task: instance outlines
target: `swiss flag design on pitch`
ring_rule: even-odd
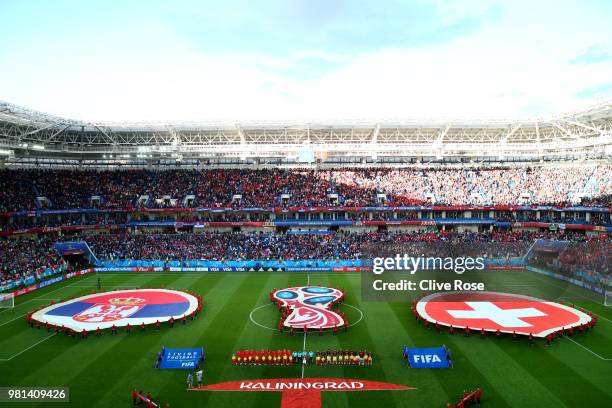
[[[458,329],[462,329],[466,327],[477,330],[483,329],[494,332],[498,330],[505,333],[532,334],[537,337],[543,337],[550,333],[566,328],[574,327],[590,322],[591,317],[580,311],[568,306],[527,296],[492,292],[446,292],[430,295],[420,300],[417,304],[417,313],[428,321],[445,326],[452,326]]]

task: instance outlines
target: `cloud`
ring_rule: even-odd
[[[356,11],[351,2],[336,4],[333,10],[307,8],[307,1],[286,10],[277,10],[257,24],[253,23],[263,13],[250,7],[231,14],[231,8],[203,10],[187,18],[187,30],[177,28],[189,10],[170,9],[166,14],[180,22],[169,23],[163,18],[154,18],[134,24],[126,17],[105,31],[92,22],[91,33],[77,37],[64,33],[60,40],[51,35],[26,42],[0,45],[0,99],[65,116],[94,120],[304,120],[347,119],[378,120],[388,118],[483,118],[528,117],[583,108],[612,93],[610,86],[612,31],[609,24],[611,12],[585,1],[556,7],[550,2],[509,2],[418,1],[406,10],[396,4],[384,11],[372,5]],[[216,18],[221,21],[195,29],[189,25]],[[267,24],[281,16],[288,20],[270,29]],[[312,39],[296,40],[312,32]],[[371,26],[362,27],[369,14]]]

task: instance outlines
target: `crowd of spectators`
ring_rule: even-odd
[[[291,234],[230,232],[176,233],[119,233],[80,236],[76,238],[87,242],[96,256],[102,260],[160,260],[164,261],[181,260],[331,260],[370,259],[374,257],[389,257],[404,253],[428,257],[461,257],[508,258],[526,256],[536,239],[558,239],[569,241],[569,245],[558,256],[541,260],[565,273],[572,274],[582,271],[597,275],[599,279],[609,279],[612,265],[612,240],[606,236],[595,238],[579,233],[550,231],[528,232],[497,231],[490,233],[432,231],[428,232],[389,232],[309,234]],[[64,263],[53,248],[57,238],[52,236],[44,237],[0,240],[0,286],[12,281],[38,275],[46,269]]]
[[[536,233],[508,232],[479,233],[467,232],[404,232],[400,233],[382,232],[357,233],[313,234],[235,233],[225,232],[209,232],[190,234],[112,234],[89,236],[86,240],[98,258],[111,260],[124,259],[155,260],[253,260],[365,259],[405,253],[428,256],[468,256],[490,258],[504,258],[524,256],[536,239],[548,239],[557,237],[559,233],[549,231]],[[582,236],[564,233],[563,239],[580,240]]]
[[[0,288],[10,281],[25,279],[32,276],[38,279],[38,275],[48,268],[54,267],[62,264],[63,262],[53,246],[57,239],[56,237],[46,236],[37,238],[26,238],[14,240],[4,240],[0,239]]]
[[[68,170],[0,170],[0,212],[36,208],[36,197],[45,197],[50,201],[46,204],[52,208],[131,207],[181,206],[224,207],[322,206],[331,205],[360,206],[381,205],[379,194],[386,195],[385,205],[412,205],[432,203],[453,205],[476,204],[496,204],[500,205],[533,204],[569,205],[576,195],[583,195],[585,203],[596,205],[610,205],[612,194],[612,165],[558,167],[538,167],[529,168],[445,169],[382,168],[321,170],[303,169],[274,169],[143,170],[86,171]],[[188,204],[184,198],[193,194],[194,200]],[[160,200],[166,196],[173,198],[172,202]],[[100,196],[100,201],[92,200],[92,196]],[[149,200],[139,201],[142,196],[148,196]]]

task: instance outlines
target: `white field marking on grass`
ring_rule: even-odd
[[[141,287],[142,286],[137,286],[111,285],[100,285],[100,287],[105,288],[117,288],[117,290],[120,290],[125,288],[132,289],[140,289]],[[97,285],[75,285],[72,287],[91,288],[96,288],[99,286]]]
[[[609,319],[599,314],[587,309],[583,307],[579,307],[582,308],[584,311],[589,312],[590,312],[597,316],[598,320],[601,319],[610,323],[612,323],[612,320]],[[564,298],[559,298],[568,302],[572,302],[573,303],[570,299]],[[574,306],[578,307],[580,306],[576,305]]]
[[[93,275],[79,281],[77,281],[69,285],[63,286],[45,294],[40,296],[21,303],[17,304],[12,310],[16,309],[17,307],[28,303],[37,300],[45,300],[45,299],[41,297],[58,291],[69,287],[73,287],[76,283],[90,278],[94,276],[95,275]],[[25,317],[28,314],[26,313],[19,316],[4,323],[0,324],[0,328],[1,327],[18,319]]]
[[[54,332],[54,333],[28,347],[12,356],[12,357],[4,359],[0,359],[0,361],[9,361],[31,349],[45,341],[52,337],[58,334]]]
[[[561,286],[548,281],[548,280],[543,279],[536,275],[538,273],[536,272],[532,272],[531,276],[538,280],[547,284],[551,286],[556,287],[560,289],[564,289],[567,291],[568,288],[573,288],[570,286]],[[572,293],[577,296],[590,301],[594,300],[585,296],[579,293]],[[568,283],[568,285],[572,285],[574,284]],[[578,288],[577,285],[576,288]]]
[[[577,342],[569,337],[565,335],[562,336],[567,339],[576,344],[582,348],[588,351],[599,358],[600,359],[606,361],[612,361],[612,358],[605,358],[601,356],[582,344]]]
[[[533,277],[537,279],[554,287],[555,287],[562,289],[568,288],[558,285],[554,284],[538,277],[534,275]],[[598,319],[602,319],[612,324],[612,320],[609,319],[597,313],[595,313],[583,307],[584,310],[589,311],[598,316]],[[590,301],[593,302],[594,300],[578,293],[574,294],[582,298]],[[570,299],[564,298],[560,298],[560,299],[572,302],[572,300]],[[570,288],[572,287],[567,286]]]
[[[302,365],[301,372],[301,378],[304,378],[305,364],[303,363],[304,355],[302,355],[302,361],[299,363]],[[304,332],[303,349],[303,353],[307,352],[306,351],[306,339],[307,335],[305,330]],[[310,274],[307,274],[307,286],[310,286]]]
[[[304,378],[305,364],[303,363],[304,359],[304,354],[306,351],[306,341],[307,335],[305,330],[304,335],[303,346],[303,350],[302,361],[299,363],[302,365],[301,374],[301,378]]]

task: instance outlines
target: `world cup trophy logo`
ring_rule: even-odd
[[[321,287],[317,286],[311,286],[307,287],[296,287],[281,289],[272,293],[272,299],[280,304],[282,307],[290,310],[289,314],[284,321],[283,325],[288,328],[309,329],[329,329],[341,327],[345,324],[345,319],[337,313],[331,310],[331,306],[342,299],[344,295],[342,291],[334,288]]]

